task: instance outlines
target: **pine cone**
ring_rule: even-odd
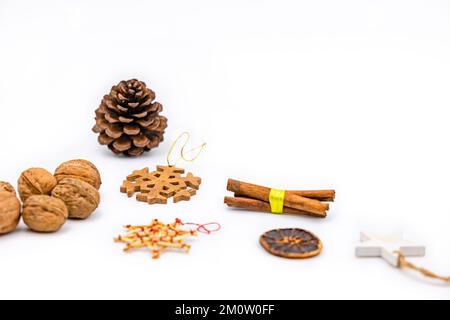
[[[117,85],[112,87],[111,92],[103,97],[102,101],[99,107],[96,111],[96,124],[93,128],[94,132],[99,134],[98,140],[100,144],[108,146],[112,152],[129,156],[137,156],[158,146],[163,139],[164,131],[167,126],[167,118],[158,114],[162,111],[162,106],[159,102],[154,102],[155,97],[155,93],[147,87],[145,83],[134,79],[126,81],[122,81]]]

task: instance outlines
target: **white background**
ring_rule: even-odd
[[[39,165],[53,171],[59,163],[72,158],[85,158],[97,164],[103,176],[101,208],[87,221],[69,221],[59,233],[42,235],[27,231],[22,222],[16,232],[0,237],[0,298],[252,298],[259,299],[372,298],[450,298],[450,288],[398,270],[379,259],[356,259],[353,252],[360,230],[403,231],[413,240],[427,245],[427,257],[411,260],[444,275],[450,273],[450,154],[449,150],[450,64],[450,1],[280,1],[135,1],[0,1],[0,83],[1,155],[0,178],[14,183],[26,168]],[[118,158],[98,144],[92,130],[95,109],[114,83],[136,77],[146,82],[156,93],[170,122],[164,143],[156,150],[137,159]],[[122,180],[131,170],[163,164],[172,140],[185,129],[193,134],[193,145],[206,141],[209,145],[197,162],[183,166],[204,179],[199,194],[189,202],[149,206],[127,198],[118,191]],[[338,198],[326,220],[231,210],[223,205],[227,177],[280,188],[336,188]],[[220,221],[224,229],[216,234],[192,239],[190,254],[168,253],[155,262],[147,252],[121,253],[122,246],[111,241],[125,224],[145,224],[155,217],[170,223],[175,217],[194,222]],[[324,251],[318,258],[294,262],[269,255],[257,244],[261,232],[280,227],[303,227],[317,234],[324,241]]]

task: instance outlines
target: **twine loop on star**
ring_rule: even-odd
[[[398,262],[397,264],[400,269],[405,268],[413,270],[420,273],[424,276],[428,278],[434,279],[442,281],[446,283],[450,283],[450,277],[446,277],[438,275],[425,268],[419,267],[408,261],[406,259],[403,253],[399,251],[395,251],[398,255]]]

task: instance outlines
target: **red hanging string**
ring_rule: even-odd
[[[185,223],[180,220],[177,217],[176,222],[183,224],[181,225],[192,225],[197,227],[195,231],[207,234],[211,234],[212,232],[216,232],[222,229],[220,224],[216,222],[212,222],[204,224],[200,224],[196,223],[188,222]],[[217,226],[214,228],[210,228],[207,226]]]

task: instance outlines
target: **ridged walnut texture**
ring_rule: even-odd
[[[122,81],[111,89],[110,93],[104,96],[100,105],[96,112],[96,124],[93,128],[94,132],[99,134],[98,140],[100,144],[108,146],[110,150],[116,154],[123,154],[127,156],[138,156],[158,146],[163,139],[164,131],[167,126],[167,118],[159,115],[163,108],[161,104],[154,101],[155,97],[155,93],[147,87],[145,83],[135,79],[126,81]]]

